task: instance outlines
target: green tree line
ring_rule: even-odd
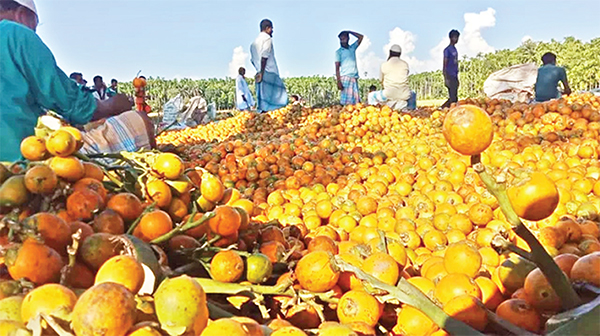
[[[600,86],[600,37],[587,42],[583,42],[573,37],[567,37],[562,41],[538,42],[527,40],[514,50],[505,49],[469,58],[465,57],[459,62],[460,72],[459,77],[461,84],[459,90],[459,97],[476,97],[483,96],[483,83],[491,73],[512,65],[533,62],[541,65],[541,56],[548,51],[557,54],[557,64],[566,68],[569,81],[573,90],[588,90]],[[201,95],[210,103],[214,103],[218,109],[232,109],[235,104],[235,78],[193,80],[189,79],[167,80],[160,78],[149,78],[147,89],[150,104],[154,110],[161,109],[163,104],[179,93],[186,99],[196,95]],[[334,77],[312,76],[310,77],[297,77],[284,79],[288,94],[299,94],[310,106],[327,106],[335,104],[339,101],[339,92]],[[448,96],[441,70],[414,74],[409,77],[410,86],[417,94],[418,99],[442,99]],[[374,84],[379,90],[382,86],[377,79],[359,79],[359,85],[362,98],[366,99],[369,87]],[[133,95],[133,88],[130,82],[120,84],[121,91]],[[247,78],[250,89],[254,92],[254,78]]]

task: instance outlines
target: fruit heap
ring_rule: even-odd
[[[119,153],[113,166],[78,154],[79,134],[66,126],[44,138],[27,138],[20,147],[26,160],[3,169],[0,196],[4,269],[0,286],[0,330],[53,329],[59,334],[72,331],[77,335],[381,335],[511,334],[548,333],[566,325],[551,316],[595,299],[600,282],[600,164],[598,160],[598,122],[589,118],[598,112],[595,98],[585,95],[564,98],[556,103],[592,109],[582,133],[563,134],[553,141],[545,136],[544,113],[523,124],[516,123],[512,134],[494,114],[511,106],[483,101],[469,101],[485,108],[465,104],[449,111],[422,110],[403,115],[385,108],[354,106],[314,109],[290,107],[260,115],[243,112],[231,118],[195,128],[161,134],[159,142],[176,144],[179,155],[167,153]]]

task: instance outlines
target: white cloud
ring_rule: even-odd
[[[375,52],[369,50],[371,43],[370,39],[365,35],[361,44],[357,49],[356,54],[358,70],[361,77],[375,78],[379,76],[379,70],[382,59],[375,54]]]
[[[533,40],[531,36],[527,35],[525,35],[521,40],[522,43],[532,40]]]
[[[430,50],[428,59],[419,59],[412,54],[417,47],[417,36],[413,33],[396,27],[389,32],[389,38],[388,42],[382,49],[383,53],[380,54],[370,50],[371,42],[366,35],[362,44],[357,50],[357,61],[361,78],[367,71],[367,77],[371,78],[375,78],[379,76],[379,67],[386,59],[389,51],[389,47],[393,44],[399,44],[402,48],[402,57],[410,66],[411,73],[415,73],[440,69],[443,63],[443,50],[448,44],[448,36],[441,38],[439,43]],[[494,27],[496,23],[495,16],[496,12],[493,8],[489,8],[478,13],[465,13],[464,16],[465,23],[464,28],[460,30],[461,34],[457,48],[461,57],[464,55],[471,57],[475,56],[479,53],[485,53],[492,52],[496,49],[489,45],[482,35],[482,30],[486,28]]]
[[[245,52],[242,46],[239,46],[233,49],[232,59],[229,63],[229,77],[233,78],[237,77],[238,73],[238,69],[241,67],[246,67],[246,64],[249,57],[249,54]],[[249,69],[246,69],[248,73]]]

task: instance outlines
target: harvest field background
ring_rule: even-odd
[[[483,97],[483,83],[491,73],[509,66],[531,62],[538,63],[542,55],[549,50],[553,50],[558,56],[557,63],[565,67],[571,87],[575,91],[586,91],[600,87],[600,37],[586,43],[572,37],[568,37],[561,41],[539,42],[528,40],[514,50],[501,50],[491,53],[481,54],[471,58],[466,57],[461,60],[459,77],[461,84],[459,88],[459,97]],[[180,93],[185,99],[201,94],[209,103],[214,102],[218,110],[231,110],[235,104],[235,78],[193,80],[189,79],[169,80],[158,78],[149,78],[147,92],[150,97],[149,104],[157,111],[170,99]],[[328,106],[336,104],[339,100],[339,92],[333,77],[314,76],[309,77],[283,78],[289,94],[299,94],[311,106]],[[424,100],[433,103],[443,102],[447,96],[447,90],[444,84],[442,73],[438,70],[433,72],[423,72],[409,76],[410,87],[417,93],[418,102]],[[381,90],[381,82],[376,79],[359,79],[361,97],[365,98],[371,85],[375,85]],[[133,95],[133,86],[129,83],[121,83],[122,91]],[[250,76],[247,80],[253,93],[254,91],[254,80]]]

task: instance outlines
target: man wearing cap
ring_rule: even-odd
[[[408,102],[411,97],[411,93],[408,82],[409,70],[408,64],[400,58],[402,50],[399,45],[395,44],[390,47],[388,60],[381,65],[381,81],[383,86],[383,90],[369,93],[369,100],[381,104],[385,103],[394,110],[402,110],[408,106]]]
[[[90,92],[69,78],[57,65],[52,53],[35,32],[38,24],[37,10],[33,0],[0,0],[0,132],[2,139],[0,146],[0,161],[14,161],[20,159],[20,144],[23,139],[34,134],[34,130],[39,116],[43,115],[45,109],[54,111],[70,124],[82,126],[94,120],[106,119],[104,132],[99,139],[91,134],[84,134],[84,152],[104,152],[124,150],[135,150],[139,147],[149,147],[155,143],[150,120],[143,119],[134,111],[122,113],[131,109],[132,105],[126,95],[119,95],[103,101],[97,101]],[[91,147],[94,143],[104,143],[105,146],[95,145]],[[110,136],[110,134],[121,134],[121,136]]]
[[[336,77],[338,88],[341,92],[340,105],[353,105],[360,102],[360,94],[358,84],[359,73],[358,73],[356,57],[356,51],[363,39],[364,35],[351,31],[342,31],[338,36],[340,43],[340,48],[336,51],[335,58]],[[349,38],[350,34],[358,39],[352,44],[349,44]]]

